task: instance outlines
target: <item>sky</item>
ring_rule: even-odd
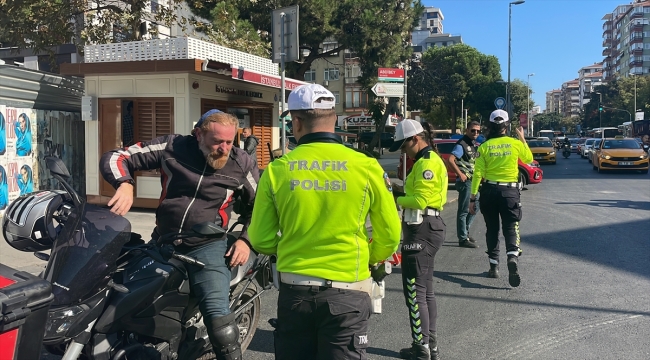
[[[533,92],[532,100],[544,110],[546,106],[545,93],[553,89],[559,89],[564,82],[577,78],[579,68],[603,61],[602,50],[603,16],[613,11],[618,5],[629,4],[632,0],[527,0],[521,5],[512,5],[511,79],[520,79],[526,82],[529,74],[534,73],[530,78],[530,87]],[[464,43],[473,47],[485,54],[494,55],[499,59],[503,80],[507,79],[508,49],[508,4],[515,0],[422,0],[424,5],[440,8],[444,18],[443,22],[444,32],[456,35],[461,35]]]

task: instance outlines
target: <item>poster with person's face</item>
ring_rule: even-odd
[[[7,175],[8,197],[10,202],[21,196],[35,191],[36,189],[34,185],[34,177],[33,168],[31,162],[20,161],[19,157],[16,160],[8,161],[6,171]]]
[[[7,146],[9,158],[13,156],[23,157],[32,155],[34,150],[35,140],[34,136],[36,132],[36,112],[31,109],[25,109],[11,108],[7,107],[5,117],[5,129],[7,136]]]
[[[7,176],[6,170],[5,170],[4,166],[0,165],[0,211],[4,211],[8,205],[9,203],[8,181]]]
[[[6,130],[5,132],[6,124],[6,106],[2,105],[0,105],[0,156],[5,154],[7,146],[5,145],[7,144],[6,137]]]

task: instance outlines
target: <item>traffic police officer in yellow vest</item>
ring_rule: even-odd
[[[335,134],[336,113],[334,94],[317,83],[298,87],[289,94],[288,108],[291,113],[294,134],[299,144],[294,150],[269,164],[259,182],[251,223],[248,229],[251,244],[256,251],[265,254],[276,254],[280,281],[275,338],[275,354],[277,360],[296,359],[318,359],[327,360],[350,359],[366,359],[366,349],[369,343],[367,328],[371,307],[370,290],[373,282],[368,266],[384,261],[396,251],[400,240],[400,223],[387,175],[376,160],[342,144],[342,139]],[[365,227],[368,215],[373,228],[371,242]]]
[[[438,359],[438,353],[436,329],[437,308],[433,285],[434,257],[444,242],[446,231],[446,226],[440,215],[447,200],[448,177],[444,162],[434,149],[433,134],[430,124],[406,119],[397,124],[394,143],[390,149],[391,153],[400,149],[415,161],[409,174],[406,179],[403,193],[398,193],[399,189],[395,189],[396,203],[403,208],[402,276],[404,296],[409,313],[410,328],[413,341],[411,347],[400,350],[400,356],[405,359],[419,360]],[[422,125],[427,126],[426,131]]]
[[[518,270],[518,258],[521,253],[520,244],[519,222],[522,218],[522,208],[520,200],[520,191],[522,184],[518,183],[518,159],[525,163],[533,162],[533,156],[525,140],[523,130],[520,126],[516,130],[519,140],[513,138],[506,135],[509,120],[507,111],[497,110],[491,113],[488,128],[487,141],[480,145],[478,149],[478,157],[475,163],[469,209],[471,214],[475,214],[475,201],[482,179],[486,180],[481,187],[480,195],[481,203],[480,209],[485,221],[487,229],[486,233],[487,253],[489,258],[490,268],[488,276],[492,278],[498,278],[499,251],[499,228],[502,223],[507,253],[507,263],[509,274],[509,284],[514,287],[520,286],[521,279]]]

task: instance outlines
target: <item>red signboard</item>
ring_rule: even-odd
[[[523,128],[527,128],[528,124],[527,114],[523,113],[520,115],[519,121],[520,119],[520,124]]]
[[[378,76],[380,79],[385,78],[404,79],[404,69],[394,68],[379,68],[378,71]]]
[[[236,67],[232,67],[232,78],[235,79],[267,86],[276,88],[281,89],[281,77],[279,76],[264,74],[245,69],[240,69]],[[301,85],[307,84],[306,82],[285,78],[285,89],[290,91]]]

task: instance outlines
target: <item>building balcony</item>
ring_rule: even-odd
[[[604,50],[603,48],[602,55],[608,57],[610,56],[607,56],[611,54],[611,48],[607,47]]]
[[[603,41],[602,46],[605,47],[610,47],[612,43],[612,39],[610,38],[605,38]]]
[[[637,58],[631,58],[629,64],[631,65],[629,66],[636,65],[643,65],[643,58],[639,57],[635,57]]]
[[[629,30],[632,31],[643,31],[644,25],[644,24],[640,22],[636,22],[631,24]]]
[[[637,54],[643,54],[644,50],[645,49],[641,46],[633,46],[629,48],[631,53],[636,55]]]
[[[643,43],[643,36],[642,34],[640,35],[631,35],[630,38],[630,44],[639,43]]]
[[[643,9],[639,7],[638,7],[630,13],[630,19],[643,18],[644,14]]]

